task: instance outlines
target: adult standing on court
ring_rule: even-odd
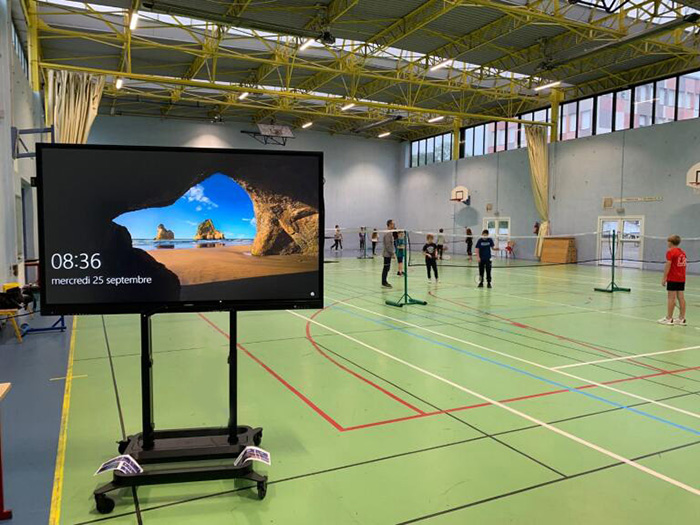
[[[395,248],[393,230],[395,229],[395,225],[392,219],[390,219],[386,222],[388,231],[383,235],[383,252],[384,264],[382,274],[382,286],[386,288],[392,288],[392,287],[387,280],[390,270],[392,258],[395,256]]]

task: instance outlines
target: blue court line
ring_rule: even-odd
[[[407,329],[394,326],[386,322],[368,317],[334,304],[329,307],[340,310],[350,315],[361,318],[420,339],[458,352],[491,364],[514,371],[518,373],[577,394],[582,395],[618,408],[624,409],[647,418],[672,426],[684,431],[700,436],[700,431],[671,421],[666,419],[629,406],[624,405],[616,402],[566,385],[537,375],[527,371],[474,353],[434,339],[411,332]]]

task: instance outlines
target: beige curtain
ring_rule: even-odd
[[[47,84],[45,95],[45,107],[47,126],[55,125],[55,141],[61,143],[72,143],[83,144],[87,142],[89,132],[97,114],[105,82],[104,76],[57,70],[48,70]]]
[[[548,183],[548,161],[547,130],[544,126],[526,125],[526,134],[531,173],[531,183],[534,200],[536,208],[539,214],[541,223],[535,249],[535,256],[541,257],[543,239],[549,232],[549,228]]]

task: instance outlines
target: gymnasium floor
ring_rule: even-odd
[[[475,288],[473,268],[443,268],[439,286],[425,282],[423,268],[411,268],[411,294],[429,302],[428,306],[386,307],[383,300],[400,296],[399,278],[393,275],[394,290],[379,289],[380,259],[363,261],[348,257],[326,266],[326,309],[319,311],[248,313],[239,314],[240,423],[266,428],[262,446],[273,454],[267,498],[261,502],[244,484],[213,482],[140,488],[136,503],[130,491],[121,492],[112,515],[97,515],[90,493],[109,476],[92,477],[101,462],[115,455],[122,414],[127,434],[139,431],[140,416],[138,319],[134,316],[105,317],[111,355],[107,351],[101,317],[78,317],[70,354],[65,405],[68,409],[64,462],[60,451],[52,515],[63,523],[120,523],[361,524],[407,523],[540,524],[697,524],[700,509],[700,333],[694,320],[700,307],[700,277],[689,278],[688,328],[663,326],[653,322],[663,314],[665,297],[659,273],[623,270],[620,283],[632,287],[632,294],[595,294],[592,287],[607,284],[609,269],[587,266],[494,269],[494,290]],[[162,316],[154,321],[156,428],[225,425],[227,316],[216,313]]]

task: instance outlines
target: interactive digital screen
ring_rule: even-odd
[[[322,238],[323,232],[322,153],[297,152],[43,144],[37,146],[37,183],[39,198],[41,309],[43,314],[118,313],[154,313],[158,311],[195,311],[230,309],[322,308]]]

